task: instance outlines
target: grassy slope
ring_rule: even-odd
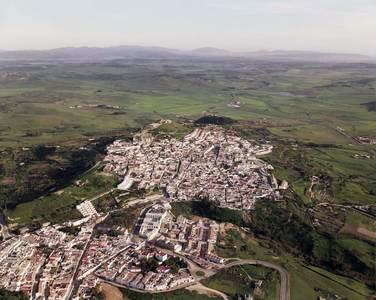
[[[314,288],[320,288],[350,299],[367,299],[370,291],[365,285],[357,281],[330,273],[320,268],[306,265],[299,259],[286,253],[282,250],[277,252],[269,245],[267,241],[257,239],[245,234],[240,235],[235,230],[225,237],[226,244],[230,247],[219,247],[217,250],[218,254],[224,257],[257,258],[268,261],[272,260],[276,263],[282,265],[288,270],[290,275],[291,299],[295,300],[306,299],[315,299],[318,295]]]
[[[116,186],[117,180],[114,176],[107,176],[101,175],[99,171],[94,171],[87,174],[80,179],[84,185],[82,186],[71,185],[54,193],[41,197],[31,202],[29,202],[18,205],[16,209],[6,213],[11,220],[20,224],[29,223],[33,221],[49,221],[57,223],[75,218],[80,217],[80,213],[76,210],[75,206],[85,200],[100,194]]]

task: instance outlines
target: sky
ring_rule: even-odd
[[[310,50],[314,51],[364,54],[376,56],[376,0],[0,0],[0,49],[10,50],[17,49],[46,49],[71,46],[98,46],[102,47],[120,45],[158,46],[181,49],[191,49],[201,47],[214,47],[237,51],[278,50]]]

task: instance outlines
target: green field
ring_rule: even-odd
[[[152,119],[185,117],[196,118],[204,113],[215,113],[242,120],[263,122],[276,134],[282,137],[321,143],[347,144],[352,141],[334,130],[338,125],[352,135],[371,135],[376,129],[375,113],[360,104],[376,99],[374,90],[376,69],[375,65],[339,65],[335,68],[326,64],[312,66],[303,64],[275,63],[272,69],[268,63],[243,61],[236,63],[229,61],[219,64],[212,62],[172,62],[156,61],[133,63],[124,61],[117,64],[54,64],[23,66],[0,66],[0,73],[20,72],[19,79],[1,79],[0,132],[0,146],[10,146],[50,142],[54,143],[69,138],[79,138],[127,130],[127,128],[142,126]],[[231,93],[235,94],[241,103],[241,109],[227,107]],[[115,106],[117,108],[92,107],[103,104]]]
[[[254,295],[255,299],[278,299],[278,290],[280,285],[277,273],[269,269],[260,266],[244,265],[221,270],[210,278],[204,280],[203,283],[210,288],[220,291],[232,297],[236,298],[237,295]],[[256,286],[256,282],[261,279],[263,282],[260,289],[257,292]]]

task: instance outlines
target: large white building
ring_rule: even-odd
[[[158,203],[148,210],[145,215],[139,231],[140,236],[147,238],[148,240],[152,240],[153,239],[158,235],[161,225],[164,220],[168,215],[168,210],[172,207],[167,203]]]
[[[92,202],[88,201],[84,201],[84,202],[76,206],[76,207],[83,216],[86,217],[95,215],[99,215],[98,214]]]

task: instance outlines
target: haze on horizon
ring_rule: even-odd
[[[190,49],[207,46],[236,51],[279,50],[303,50],[345,53],[356,53],[376,56],[376,0],[370,0],[195,0],[68,0],[60,1],[44,0],[0,0],[0,49],[8,50],[31,49],[47,49],[71,46],[96,46],[103,47],[117,45],[160,46],[181,49]]]

